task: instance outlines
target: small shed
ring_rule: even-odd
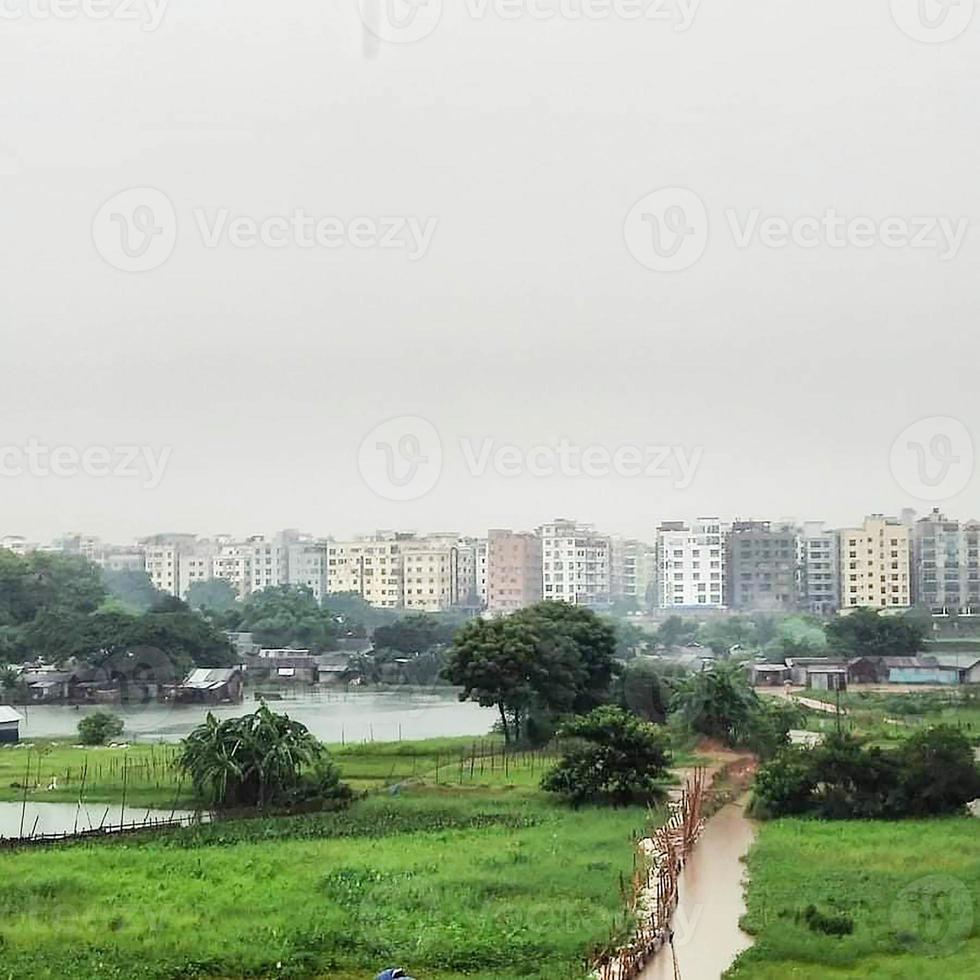
[[[793,685],[809,687],[808,674],[810,668],[823,668],[846,669],[844,664],[841,660],[825,657],[788,657],[785,662],[790,671],[790,677]]]
[[[847,691],[847,668],[842,666],[807,666],[806,671],[806,687],[814,690],[829,691]]]
[[[220,703],[225,702],[240,703],[243,699],[243,671],[239,668],[197,668],[191,672],[183,682],[176,688],[175,698],[178,702],[195,703]]]
[[[12,708],[4,706],[0,706],[0,744],[17,744],[19,741],[19,727],[22,720],[22,716]]]
[[[747,665],[750,683],[756,687],[778,687],[790,681],[790,668],[783,664],[765,663],[753,663]]]
[[[944,670],[956,670],[960,683],[967,684],[980,684],[980,659],[972,654],[937,654],[935,658],[940,668]]]

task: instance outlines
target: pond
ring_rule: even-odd
[[[188,823],[196,816],[187,811],[160,811],[129,807],[124,812],[120,804],[83,804],[37,803],[28,801],[26,807],[20,803],[0,803],[0,837],[13,838],[44,834],[57,834],[88,830],[101,826],[118,825],[123,819],[128,824],[133,822],[140,823],[149,819],[160,820],[180,819]]]
[[[304,695],[281,701],[269,701],[269,707],[306,725],[315,736],[326,742],[392,741],[463,735],[483,735],[489,731],[497,717],[495,710],[469,702],[460,702],[455,692],[404,692],[338,691]],[[253,712],[259,704],[249,695],[244,704],[212,706],[157,704],[103,707],[122,717],[125,724],[123,738],[129,741],[179,741],[204,720],[210,710],[219,720]],[[95,707],[45,706],[18,706],[16,710],[25,718],[20,729],[21,739],[73,737],[81,717],[100,709]]]

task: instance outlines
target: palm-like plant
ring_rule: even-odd
[[[759,697],[748,683],[743,668],[737,664],[716,664],[713,669],[692,674],[680,683],[672,699],[671,706],[692,730],[704,735],[720,739],[729,744],[737,744],[749,735],[752,720],[759,707]]]
[[[199,726],[185,740],[178,764],[191,778],[198,795],[215,807],[260,807],[288,802],[300,786],[304,771],[319,762],[325,753],[323,745],[300,723],[272,712],[263,704],[254,714],[219,722],[209,713],[205,723]]]

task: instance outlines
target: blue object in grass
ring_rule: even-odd
[[[378,975],[376,980],[413,980],[401,968],[393,968],[385,970]]]

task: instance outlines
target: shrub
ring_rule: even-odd
[[[559,731],[559,737],[577,740],[541,782],[542,789],[567,796],[576,804],[588,801],[606,802],[621,805],[648,800],[658,794],[657,779],[665,775],[671,759],[664,731],[617,706],[603,706],[564,725]]]
[[[754,815],[763,818],[785,815],[802,814],[810,808],[816,784],[810,753],[802,748],[790,747],[785,749],[757,772],[750,809]]]
[[[912,735],[898,750],[900,777],[895,800],[896,807],[904,814],[915,816],[957,812],[972,800],[980,797],[980,779],[970,742],[960,731],[949,726],[938,726]]]
[[[81,719],[77,727],[80,740],[84,745],[103,745],[122,734],[124,727],[122,719],[108,712],[98,711]]]

